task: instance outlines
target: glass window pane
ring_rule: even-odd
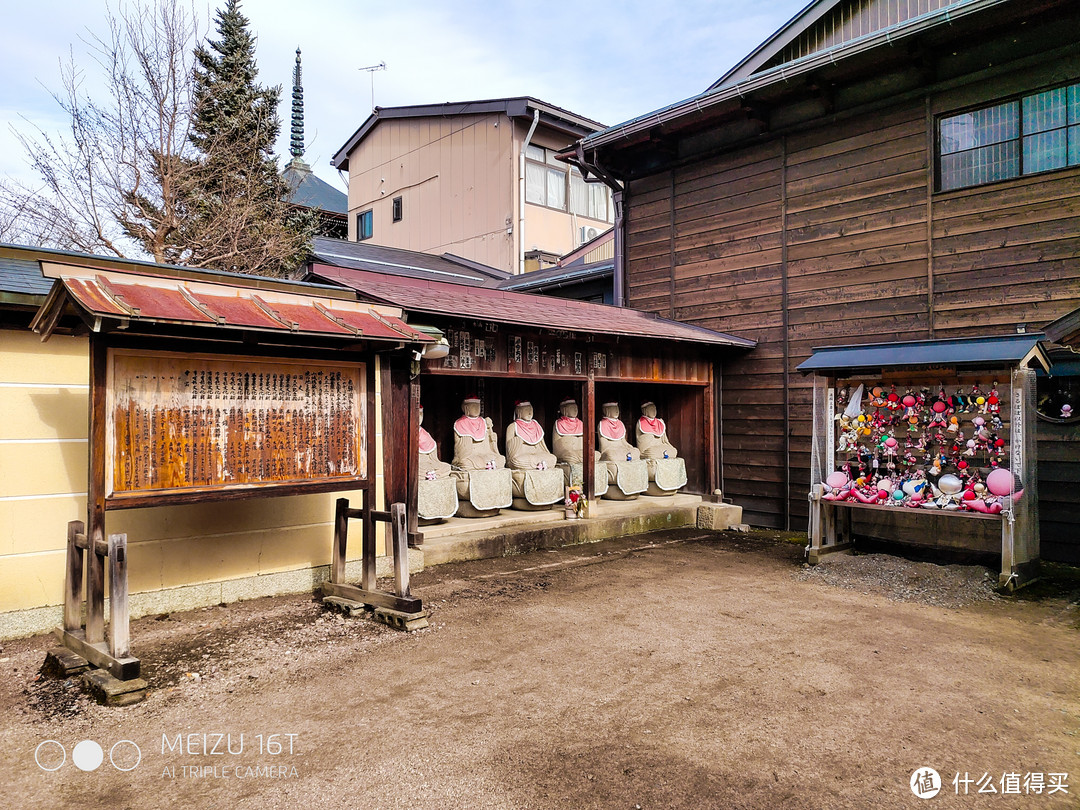
[[[1080,126],[1072,126],[1068,128],[1068,165],[1073,166],[1080,165]]]
[[[940,148],[943,155],[1001,142],[1019,137],[1019,103],[1015,101],[942,119],[939,125]]]
[[[572,172],[570,179],[570,208],[573,213],[582,216],[588,216],[589,197],[587,185],[580,173]]]
[[[547,199],[546,204],[550,207],[565,210],[566,206],[566,175],[563,171],[552,169],[547,169]]]
[[[529,144],[526,148],[526,156],[527,158],[543,162],[545,159],[544,149],[533,144]]]
[[[1024,173],[1029,174],[1063,167],[1067,165],[1066,130],[1062,129],[1057,129],[1030,136],[1026,136],[1023,140],[1023,157]]]
[[[1076,84],[1068,87],[1067,99],[1068,113],[1068,124],[1080,124],[1080,84]]]
[[[1002,143],[941,156],[941,189],[946,190],[987,183],[1019,175],[1019,154],[1018,141]]]
[[[1025,134],[1043,132],[1047,130],[1066,126],[1066,88],[1058,88],[1023,98],[1023,130]]]
[[[588,216],[593,219],[603,220],[607,220],[607,188],[600,184],[590,184],[589,189],[589,211]]]
[[[530,162],[526,162],[526,201],[532,203],[544,205],[546,200],[545,187],[545,167]]]

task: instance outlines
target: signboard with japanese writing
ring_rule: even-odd
[[[276,359],[112,350],[109,355],[106,439],[106,479],[108,496],[196,490],[216,491],[257,486],[360,481],[366,479],[366,377],[363,363],[322,363],[305,360]]]

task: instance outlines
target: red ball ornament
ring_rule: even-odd
[[[1005,443],[1004,439],[998,438],[994,443],[995,448],[996,447],[1004,447]]]
[[[916,403],[916,398],[911,395],[907,395],[903,398],[902,403],[907,408],[913,407]]]
[[[946,403],[940,400],[938,400],[933,403],[932,408],[936,413],[943,413],[948,409]]]
[[[999,401],[998,397],[994,396],[990,396],[987,401],[991,405],[996,405],[1000,402]]]
[[[963,470],[967,468],[968,464],[965,460],[961,460],[956,463],[958,464],[957,465],[958,469]]]
[[[976,495],[973,490],[969,489],[964,491],[962,498],[963,500],[968,501],[975,500],[977,496]]]

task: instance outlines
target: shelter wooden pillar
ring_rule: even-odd
[[[88,430],[89,444],[87,513],[86,532],[88,547],[86,558],[87,591],[85,637],[90,644],[104,641],[104,613],[105,557],[95,552],[105,544],[105,530],[106,406],[107,345],[100,336],[91,336],[90,343],[89,405]]]
[[[716,377],[714,364],[709,365],[708,384],[704,391],[703,420],[704,420],[703,431],[705,439],[705,493],[711,495],[718,487],[717,424],[715,407]]]
[[[384,433],[384,487],[387,504],[398,503],[405,504],[409,545],[419,545],[423,538],[418,529],[417,501],[419,448],[418,448],[420,393],[419,379],[412,376],[409,357],[385,355],[381,366],[383,429]]]
[[[582,407],[583,427],[583,481],[585,497],[591,505],[596,497],[595,486],[595,476],[596,418],[595,385],[590,362],[589,375],[583,383]]]

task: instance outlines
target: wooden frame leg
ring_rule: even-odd
[[[77,537],[85,533],[85,524],[81,521],[72,521],[68,523],[66,570],[63,624],[64,630],[70,632],[80,630],[82,626],[82,602],[84,582],[84,549],[77,545]]]
[[[86,621],[85,630],[86,640],[90,643],[103,642],[105,638],[104,629],[104,593],[106,558],[99,553],[94,538],[90,537],[87,552],[86,603]]]
[[[362,558],[361,589],[368,591],[375,591],[377,582],[376,577],[376,533],[375,522],[372,514],[374,497],[373,496],[374,490],[370,487],[364,491],[363,502],[362,527]]]
[[[118,659],[128,657],[130,650],[127,562],[127,535],[122,533],[110,535],[108,539],[108,553],[110,596],[109,649],[112,656]]]
[[[406,508],[404,503],[394,503],[390,506],[393,552],[393,558],[396,596],[407,597],[411,595],[410,590],[408,550],[408,534],[406,520]]]
[[[345,583],[345,574],[347,543],[349,500],[345,498],[337,498],[335,505],[334,536],[330,574],[330,582],[340,584]]]

